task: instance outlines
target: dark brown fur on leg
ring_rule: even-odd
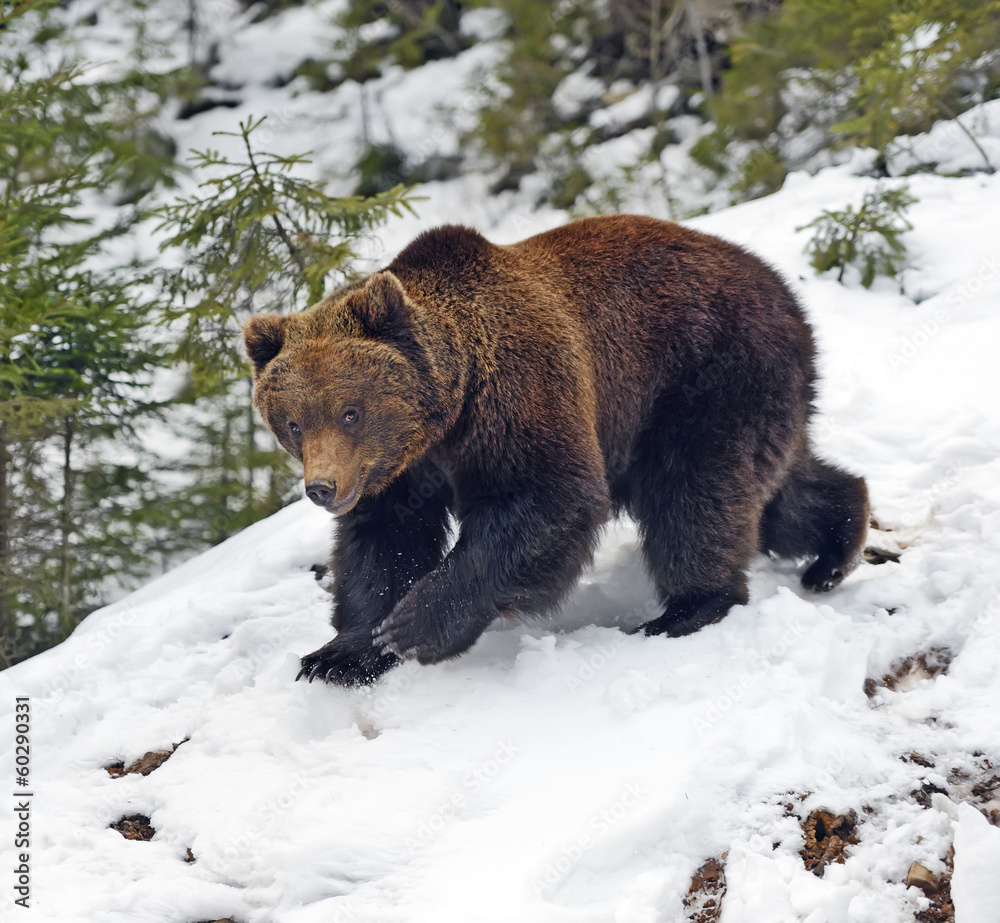
[[[374,649],[371,639],[372,632],[417,581],[441,563],[448,534],[448,503],[451,493],[443,477],[435,477],[434,469],[422,465],[398,479],[385,493],[364,500],[339,520],[331,566],[335,578],[333,624],[338,633],[334,640],[303,658],[299,678],[333,681],[346,685],[369,684],[400,661],[394,654]]]

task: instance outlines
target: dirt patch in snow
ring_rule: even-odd
[[[964,758],[951,756],[939,769],[936,756],[913,752],[900,758],[905,761],[936,772],[920,780],[919,787],[910,791],[910,797],[926,808],[931,808],[933,796],[937,794],[944,795],[954,803],[966,802],[976,808],[995,826],[1000,826],[1000,769],[995,761],[978,752]]]
[[[118,821],[109,826],[127,839],[147,841],[152,839],[156,831],[151,825],[151,821],[148,816],[140,814],[134,814],[123,817]]]
[[[805,867],[821,878],[826,866],[833,862],[844,864],[846,846],[858,843],[857,830],[857,816],[854,810],[840,816],[821,809],[811,813],[802,823],[802,828],[805,838],[805,844],[800,851]]]
[[[129,774],[140,774],[144,776],[148,775],[159,767],[170,758],[180,745],[186,742],[188,737],[181,741],[172,745],[172,749],[168,750],[149,751],[126,767],[123,761],[118,761],[103,768],[114,778],[120,778]]]
[[[954,849],[950,848],[945,860],[946,871],[940,875],[934,876],[916,862],[911,866],[907,879],[907,885],[920,888],[930,901],[930,906],[916,914],[916,923],[954,923],[955,915],[954,907],[951,897],[950,886],[953,868]]]
[[[692,878],[688,894],[684,897],[684,905],[687,923],[716,923],[721,915],[723,897],[726,891],[726,880],[724,868],[725,853],[720,859],[710,858],[698,870]]]
[[[882,689],[897,692],[904,692],[912,688],[920,682],[947,673],[954,655],[948,648],[936,647],[926,651],[910,656],[894,664],[888,673],[879,680],[870,678],[865,681],[864,690],[868,697],[872,698]]]

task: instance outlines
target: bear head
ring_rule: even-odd
[[[285,316],[260,314],[248,320],[243,329],[244,344],[253,368],[255,405],[283,448],[303,464],[306,493],[315,503],[338,515],[350,511],[362,497],[382,491],[440,436],[445,401],[417,307],[408,299],[401,283],[391,272],[383,271],[332,295],[303,313]]]

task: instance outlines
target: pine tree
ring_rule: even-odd
[[[483,79],[478,122],[470,138],[488,158],[504,170],[494,187],[494,192],[517,187],[523,177],[538,169],[546,155],[546,141],[565,126],[552,100],[558,84],[578,65],[568,52],[574,43],[568,38],[578,31],[587,35],[587,4],[576,0],[561,4],[546,4],[531,0],[500,0],[476,5],[498,7],[507,17],[506,53],[493,69],[489,80]],[[571,161],[558,172],[568,173],[574,170],[572,154],[557,139],[553,153],[556,161]]]
[[[951,8],[937,2],[924,4],[922,9],[896,11],[888,17],[886,34],[881,44],[852,65],[851,72],[856,83],[851,104],[844,119],[832,129],[845,141],[862,143],[875,148],[884,156],[897,136],[924,132],[938,119],[952,119],[969,137],[983,159],[984,170],[992,173],[996,167],[956,114],[1000,87],[1000,68],[994,60],[991,66],[982,56],[996,57],[996,44],[1000,39],[1000,3],[977,3],[953,16]]]
[[[345,33],[339,49],[339,66],[347,77],[361,82],[378,74],[383,63],[392,62],[407,68],[417,67],[429,61],[454,56],[469,46],[468,38],[459,33],[459,20],[463,4],[457,0],[349,0],[346,8],[336,19]],[[387,27],[374,41],[366,41],[362,36],[363,27],[380,21]]]
[[[115,265],[108,248],[135,220],[133,213],[102,229],[86,218],[82,206],[110,190],[126,188],[134,172],[136,117],[120,121],[107,114],[127,94],[123,87],[82,80],[82,69],[65,62],[45,71],[46,45],[60,34],[61,24],[45,15],[54,4],[29,1],[9,7],[2,17],[0,152],[0,576],[0,657],[8,664],[65,637],[83,614],[100,602],[109,585],[143,569],[142,524],[125,520],[103,526],[98,518],[109,506],[95,481],[127,471],[133,484],[145,477],[136,464],[109,464],[106,451],[111,442],[119,452],[131,442],[139,418],[153,409],[144,392],[157,356],[156,341],[145,336],[152,304],[136,283],[134,268]],[[149,166],[147,177],[168,175],[167,163]]]
[[[878,274],[895,277],[905,260],[906,248],[901,238],[904,233],[913,228],[903,213],[916,201],[905,184],[894,188],[878,188],[865,194],[861,207],[856,211],[849,204],[844,210],[823,210],[820,216],[797,230],[815,228],[814,234],[806,248],[816,272],[822,273],[832,268],[839,268],[837,281],[842,282],[847,265],[854,265],[860,270],[862,286],[869,288]]]
[[[873,147],[878,153],[877,169],[884,169],[895,137],[928,130],[938,119],[954,119],[968,108],[995,95],[1000,87],[1000,61],[995,51],[1000,42],[1000,0],[786,0],[777,12],[749,29],[732,48],[732,68],[724,75],[723,92],[713,100],[712,111],[718,125],[715,138],[701,144],[697,154],[721,167],[720,148],[736,154],[732,170],[741,175],[734,189],[737,199],[774,190],[781,183],[786,169],[798,166],[819,150],[849,143]],[[986,171],[995,169],[980,148]],[[802,143],[806,131],[812,143]]]
[[[173,500],[174,520],[184,533],[208,543],[219,541],[283,505],[298,475],[287,457],[254,418],[247,367],[239,348],[241,326],[255,311],[287,312],[318,301],[330,286],[349,278],[358,240],[392,215],[412,208],[412,194],[400,185],[374,196],[329,197],[320,184],[299,175],[309,155],[283,156],[256,150],[252,136],[265,120],[249,119],[237,133],[217,133],[240,139],[244,156],[234,160],[212,149],[192,153],[195,173],[206,177],[196,193],[155,210],[154,215],[166,236],[162,249],[179,251],[183,261],[177,269],[159,273],[158,278],[172,307],[165,315],[167,323],[179,331],[172,359],[190,377],[181,399],[195,409],[180,425],[196,451],[176,466],[189,485]]]

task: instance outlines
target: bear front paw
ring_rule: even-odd
[[[397,656],[401,659],[415,658],[423,662],[433,662],[435,659],[427,642],[427,633],[418,617],[411,611],[404,611],[392,614],[373,630],[372,637],[373,644],[384,654]]]
[[[384,653],[374,647],[370,637],[355,635],[341,635],[317,650],[301,658],[301,668],[296,678],[311,682],[315,679],[344,686],[361,686],[373,683],[386,672],[399,663],[399,659],[391,653]]]
[[[447,650],[436,623],[430,617],[426,606],[407,596],[394,610],[372,633],[373,644],[384,654],[394,655],[402,659],[414,659],[423,664],[435,663],[453,654]]]
[[[415,659],[422,664],[433,664],[459,655],[473,646],[490,619],[462,618],[455,615],[456,607],[431,598],[417,591],[411,591],[382,623],[373,630],[372,639],[376,648],[386,655],[394,655],[401,659]]]

